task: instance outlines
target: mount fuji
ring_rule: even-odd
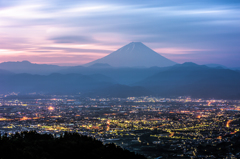
[[[170,60],[162,56],[145,45],[143,43],[139,42],[132,42],[128,44],[106,56],[100,59],[98,59],[89,63],[88,63],[83,66],[90,66],[96,64],[108,64],[114,67],[154,67],[152,66],[164,67],[171,66],[177,64],[177,63]]]

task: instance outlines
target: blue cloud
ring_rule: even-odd
[[[1,17],[5,20],[9,19],[9,23],[4,26],[0,25],[0,29],[4,27],[11,28],[32,28],[42,26],[48,28],[60,28],[60,31],[48,32],[42,37],[55,43],[66,43],[79,44],[83,43],[113,45],[117,45],[121,46],[125,43],[132,41],[140,41],[148,43],[150,47],[156,47],[154,48],[165,47],[190,48],[216,50],[211,52],[214,56],[220,54],[225,56],[227,54],[231,57],[227,58],[230,65],[233,61],[237,65],[235,58],[239,56],[240,52],[239,44],[240,38],[240,32],[239,28],[240,20],[240,0],[203,0],[199,1],[187,0],[182,1],[176,0],[154,0],[150,1],[128,0],[118,0],[114,1],[106,0],[101,1],[97,0],[82,1],[76,0],[58,0],[48,1],[44,0],[35,2],[40,7],[32,10],[31,11],[37,16],[31,15],[19,15],[8,17]],[[20,0],[18,1],[0,1],[0,7],[22,6],[29,5],[29,0]],[[110,35],[116,36],[116,41],[107,42],[104,35]],[[201,52],[192,52],[193,56],[201,57],[203,62],[205,54]],[[11,31],[5,33],[11,35]],[[222,52],[218,50],[228,50]],[[65,50],[71,51],[71,48]],[[101,33],[102,39],[99,37]]]
[[[62,36],[58,37],[54,37],[49,39],[50,40],[52,40],[56,43],[78,43],[82,44],[89,43],[93,43],[97,42],[96,40],[90,37],[86,36]]]

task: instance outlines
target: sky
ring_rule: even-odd
[[[0,62],[28,60],[33,63],[38,63],[64,65],[68,66],[81,65],[103,57],[131,42],[142,42],[149,47],[160,54],[178,63],[190,62],[194,62],[198,64],[209,64],[211,63],[224,65],[228,67],[240,67],[240,0],[186,0],[182,1],[178,0],[116,0],[47,0],[0,0]]]

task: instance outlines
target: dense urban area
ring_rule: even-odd
[[[0,95],[0,128],[1,136],[5,135],[10,136],[17,132],[30,131],[35,131],[42,134],[46,133],[53,134],[56,138],[67,132],[74,132],[94,138],[106,144],[111,143],[138,154],[142,154],[148,158],[154,159],[167,158],[240,158],[240,134],[239,130],[240,106],[240,100],[194,99],[187,97],[165,98],[144,96],[146,97],[110,98],[87,98],[80,95],[20,95],[14,93],[10,94],[4,94]]]

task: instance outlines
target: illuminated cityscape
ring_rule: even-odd
[[[56,95],[22,96],[6,94],[1,96],[0,101],[0,127],[1,135],[5,134],[10,135],[17,132],[34,130],[40,133],[51,133],[58,137],[66,131],[71,132],[75,132],[95,138],[105,143],[112,143],[134,152],[142,154],[149,158],[212,158],[216,157],[223,158],[229,157],[234,158],[240,157],[239,148],[234,147],[235,138],[239,137],[240,100],[193,99],[189,97],[166,98],[154,97],[148,97],[108,98],[88,98],[77,95]],[[214,148],[217,150],[211,152]]]
[[[240,26],[240,0],[203,0],[199,1],[187,0],[183,1],[175,0],[153,0],[149,1],[109,0],[100,1],[96,0],[79,1],[73,0],[43,0],[39,1],[19,0],[1,0],[0,6],[0,159],[70,159],[74,158],[87,159],[240,159]]]

